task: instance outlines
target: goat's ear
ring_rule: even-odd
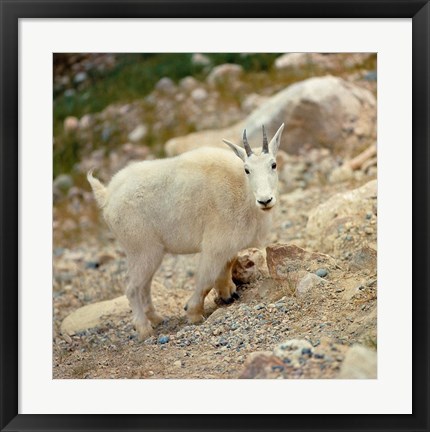
[[[269,151],[274,155],[276,155],[279,148],[280,143],[283,129],[284,129],[285,124],[283,123],[278,130],[270,142],[268,148],[269,146]]]
[[[245,162],[246,154],[244,150],[238,146],[232,143],[227,140],[223,139],[223,142],[229,146],[235,153],[237,156]]]

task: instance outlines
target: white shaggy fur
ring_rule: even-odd
[[[236,253],[244,248],[261,245],[270,229],[273,215],[271,209],[276,202],[277,188],[276,155],[284,125],[282,125],[268,145],[269,152],[247,155],[241,147],[226,141],[239,158],[226,149],[204,148],[188,152],[173,158],[133,163],[117,173],[106,187],[89,172],[87,177],[99,206],[103,211],[105,220],[126,252],[128,260],[129,281],[126,293],[133,312],[137,331],[143,340],[152,333],[152,327],[164,319],[154,311],[150,293],[152,277],[158,268],[165,253],[185,254],[201,252],[195,292],[188,301],[186,308],[190,322],[197,322],[203,319],[205,297],[213,286],[222,300],[231,301],[236,289],[231,277],[231,270]]]

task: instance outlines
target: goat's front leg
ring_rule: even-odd
[[[188,301],[185,308],[190,323],[197,323],[203,321],[204,317],[204,300],[214,285],[225,264],[225,258],[222,257],[222,254],[208,253],[202,252],[199,265],[198,272],[196,278],[196,288],[193,294]]]
[[[215,283],[215,289],[219,297],[223,302],[227,304],[231,303],[238,298],[238,294],[236,292],[236,286],[232,279],[232,269],[236,258],[228,261],[220,273]]]

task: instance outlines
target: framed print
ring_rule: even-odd
[[[1,430],[276,430],[428,430],[428,290],[429,2],[302,1],[286,2],[103,2],[1,2],[2,31],[1,70]]]

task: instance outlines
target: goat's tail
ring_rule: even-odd
[[[99,207],[102,208],[106,205],[107,196],[107,192],[106,188],[97,178],[93,177],[93,169],[92,169],[88,171],[87,175],[87,179],[90,184],[94,194],[95,198],[96,201]]]

